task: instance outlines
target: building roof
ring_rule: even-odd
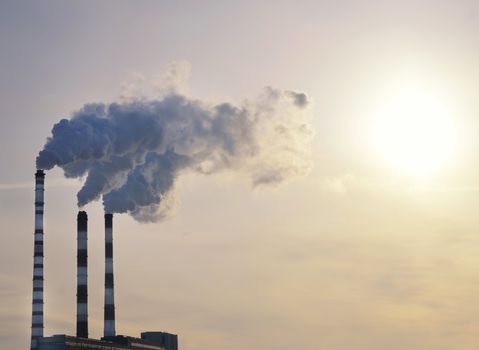
[[[108,340],[104,339],[100,340],[97,339],[83,338],[65,335],[56,335],[49,337],[44,337],[39,339],[39,345],[38,350],[123,350],[127,349],[134,350],[165,350],[165,347],[154,343],[154,342],[138,338],[125,336],[120,336],[112,337]]]

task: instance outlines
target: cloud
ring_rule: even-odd
[[[340,195],[346,195],[354,188],[358,188],[358,180],[354,175],[350,174],[334,177],[327,177],[323,179],[323,186],[325,189]]]
[[[34,185],[33,181],[31,182],[20,182],[4,183],[0,183],[0,190],[30,190],[32,189]],[[77,185],[77,183],[63,178],[49,178],[48,181],[48,186],[51,187],[72,187]]]

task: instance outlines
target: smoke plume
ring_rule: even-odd
[[[167,215],[177,178],[183,173],[192,171],[204,174],[212,174],[225,170],[231,170],[241,172],[249,177],[253,186],[275,184],[307,173],[311,167],[310,146],[313,135],[309,122],[309,102],[305,94],[268,88],[257,98],[237,105],[230,103],[210,104],[190,97],[170,85],[160,99],[137,98],[110,104],[97,103],[87,104],[68,119],[63,119],[53,126],[52,133],[37,158],[37,168],[47,170],[57,166],[61,167],[68,178],[86,178],[77,196],[79,207],[102,197],[106,213],[130,213],[137,221],[156,221]]]

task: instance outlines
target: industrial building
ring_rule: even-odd
[[[38,343],[39,347],[36,349],[45,350],[123,350],[127,349],[138,350],[178,350],[178,343],[177,336],[172,334],[161,332],[146,332],[141,334],[141,338],[137,338],[126,336],[105,337],[100,340],[63,335],[56,335],[49,337],[44,337],[40,338]]]
[[[104,302],[104,327],[103,332],[104,336],[100,339],[89,339],[88,318],[88,217],[86,211],[79,211],[77,218],[77,300],[76,337],[62,334],[44,337],[44,302],[43,298],[44,282],[44,232],[43,228],[44,204],[44,185],[45,175],[43,170],[38,169],[35,175],[35,227],[33,283],[31,341],[31,350],[120,350],[124,349],[139,350],[178,350],[178,339],[177,335],[164,332],[142,332],[140,338],[116,334],[115,319],[113,258],[113,215],[105,212],[105,279]]]

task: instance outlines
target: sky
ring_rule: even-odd
[[[479,227],[476,210],[479,204],[479,107],[477,96],[479,89],[479,5],[474,0],[334,1],[121,1],[0,1],[0,324],[0,348],[7,349],[27,348],[30,340],[35,160],[56,122],[80,109],[85,103],[122,101],[126,95],[139,92],[142,81],[154,81],[176,61],[192,66],[187,89],[190,96],[208,102],[254,100],[267,87],[305,93],[311,102],[311,126],[315,134],[311,147],[312,168],[308,174],[278,186],[253,188],[242,172],[225,171],[207,176],[189,172],[177,178],[175,210],[169,219],[158,223],[139,223],[125,213],[114,217],[116,309],[118,334],[138,335],[141,331],[162,330],[178,334],[182,350],[214,349],[311,350],[476,349],[479,342]],[[76,235],[76,194],[83,180],[65,179],[60,168],[47,171],[45,199],[45,335],[75,333]],[[89,308],[91,337],[101,337],[103,320],[103,211],[100,201],[86,205],[89,216]]]

